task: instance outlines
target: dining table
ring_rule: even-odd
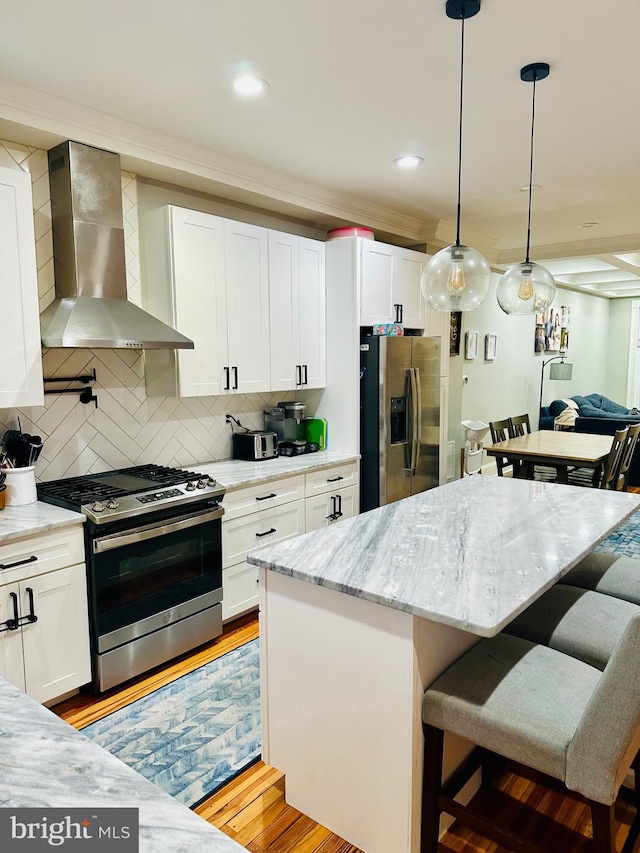
[[[536,464],[553,467],[557,470],[557,482],[567,484],[569,467],[593,469],[594,473],[592,480],[594,487],[598,484],[604,463],[612,447],[613,437],[609,435],[592,434],[563,431],[542,430],[496,442],[485,449],[489,456],[502,458],[513,464],[518,476],[526,478]]]

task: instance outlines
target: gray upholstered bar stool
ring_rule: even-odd
[[[573,569],[563,577],[560,583],[595,591],[640,605],[640,560],[601,553],[590,553]]]
[[[576,658],[601,670],[605,667],[632,617],[640,613],[640,606],[626,601],[590,590],[563,584],[557,584],[535,601],[505,628],[503,632],[547,646]]]
[[[423,704],[423,726],[425,737],[421,853],[437,853],[440,813],[445,812],[472,824],[474,829],[506,847],[526,853],[544,853],[540,848],[491,821],[471,806],[462,806],[453,799],[479,766],[485,753],[496,754],[547,775],[554,788],[559,780],[567,793],[572,792],[590,805],[593,823],[593,853],[615,853],[614,804],[621,784],[640,747],[640,613],[631,618],[604,671],[548,647],[505,634],[480,642],[448,669],[425,693]],[[464,737],[483,749],[474,752],[446,784],[441,784],[444,731]],[[623,853],[632,848],[640,826],[638,815],[632,826]]]

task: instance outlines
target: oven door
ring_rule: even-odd
[[[91,543],[90,578],[95,649],[99,653],[107,651],[212,606],[222,600],[221,518],[225,510],[209,505],[203,509],[94,538]]]

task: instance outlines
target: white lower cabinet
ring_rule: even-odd
[[[10,543],[0,548],[0,564],[6,567],[0,575],[0,675],[24,690],[33,698],[41,702],[53,700],[91,681],[91,669],[85,564],[59,565],[65,561],[64,553],[83,556],[81,527],[71,531],[62,531],[35,536],[20,543]]]
[[[265,546],[286,540],[359,514],[359,462],[350,462],[250,486],[230,492],[224,497],[225,515],[222,522],[223,591],[222,614],[224,623],[258,607],[258,568],[247,563],[248,555]]]
[[[258,606],[258,569],[246,562],[246,556],[262,547],[292,538],[305,533],[304,500],[300,499],[256,511],[253,505],[248,505],[246,514],[233,517],[227,520],[223,516],[222,533],[223,580],[223,622],[234,618]],[[256,486],[231,493],[236,507],[256,500],[255,492]],[[278,481],[269,484],[267,495],[278,490]],[[296,490],[283,489],[284,494],[296,494]],[[274,497],[268,500],[278,500]]]
[[[307,498],[305,510],[306,532],[310,532],[333,524],[341,520],[353,517],[359,513],[359,485],[346,488]]]

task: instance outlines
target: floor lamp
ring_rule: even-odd
[[[550,368],[549,378],[553,380],[571,380],[572,376],[573,364],[565,362],[566,355],[562,355],[553,357],[542,362],[541,381],[540,391],[539,414],[538,429],[540,429],[540,423],[542,408],[544,377],[545,366],[555,361],[561,360],[561,364],[552,364]]]

